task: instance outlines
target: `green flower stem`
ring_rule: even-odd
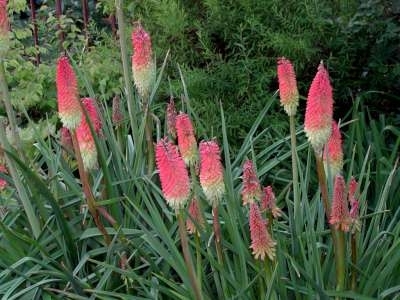
[[[318,178],[320,188],[321,192],[321,196],[327,219],[329,221],[331,211],[330,213],[329,197],[326,178],[323,162],[322,154],[315,153],[316,158],[316,162]]]
[[[83,162],[78,143],[75,130],[71,130],[71,134],[75,155],[78,166],[79,175],[81,180],[83,191],[86,198],[87,203],[89,211],[91,214],[98,229],[103,235],[105,239],[106,244],[109,245],[111,241],[110,237],[107,232],[102,222],[100,221],[99,214],[96,207],[96,202],[90,186],[89,181],[88,175],[84,168]]]
[[[194,233],[195,237],[196,255],[196,261],[197,277],[199,284],[200,289],[201,291],[202,273],[203,268],[202,261],[200,244],[200,238],[198,233]]]
[[[290,118],[290,130],[291,144],[292,166],[293,189],[294,203],[294,217],[296,225],[296,230],[300,232],[300,230],[299,226],[302,224],[300,210],[299,184],[298,178],[297,159],[296,138],[295,117],[296,116],[292,115],[288,118]]]
[[[2,91],[3,99],[7,115],[10,128],[11,129],[12,139],[11,143],[15,145],[18,155],[21,160],[25,161],[25,156],[22,150],[22,145],[19,134],[16,120],[15,113],[12,106],[5,75],[5,71],[3,62],[0,57],[0,90]]]
[[[186,228],[184,218],[184,213],[182,209],[178,211],[177,210],[177,215],[179,226],[179,232],[181,240],[181,244],[184,257],[187,268],[188,268],[189,278],[195,297],[196,300],[202,300],[203,298],[199,284],[197,279],[195,273],[190,252],[189,248]]]
[[[345,276],[345,240],[344,233],[339,230],[335,230],[333,226],[329,225],[331,232],[334,246],[334,250],[336,269],[336,277],[337,291],[341,291],[344,290]],[[329,223],[331,211],[330,209],[328,191],[326,177],[323,162],[322,154],[315,153],[316,159],[317,171],[321,194],[326,216]]]
[[[223,262],[222,242],[221,229],[220,225],[219,218],[218,206],[216,204],[212,209],[213,221],[213,225],[214,237],[217,255],[218,263],[219,263],[221,268],[223,267],[224,261]],[[225,278],[221,273],[220,277],[222,288],[226,297],[227,294],[227,288]]]
[[[273,284],[270,284],[270,283],[272,279],[272,268],[271,268],[273,263],[272,260],[271,262],[267,256],[264,261],[265,275],[265,283],[264,281],[265,286],[271,285],[271,289],[273,288]],[[275,289],[268,292],[270,296],[268,299],[270,299],[274,300],[278,299]]]
[[[337,278],[336,287],[337,291],[343,291],[345,288],[345,272],[346,268],[345,263],[345,236],[343,231],[339,230],[334,230],[336,231],[337,239],[335,247],[335,256],[336,264]]]
[[[147,164],[148,175],[150,176],[153,171],[154,171],[155,157],[154,147],[153,140],[153,124],[148,101],[147,100],[144,104],[144,108],[145,126],[145,136],[147,145],[148,165]]]
[[[127,99],[127,104],[130,121],[132,130],[133,138],[135,145],[138,145],[138,136],[139,138],[138,129],[138,124],[136,118],[137,113],[136,109],[136,105],[133,100],[133,93],[131,87],[131,76],[129,67],[127,50],[125,34],[125,25],[123,13],[122,8],[123,0],[115,0],[116,14],[118,25],[119,38],[123,71],[125,87],[125,91]]]
[[[357,248],[356,233],[352,234],[351,235],[351,259],[353,266],[351,272],[351,288],[354,292],[357,288],[357,271],[355,265],[356,267],[357,261]]]

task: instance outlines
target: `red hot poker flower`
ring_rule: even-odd
[[[7,34],[9,30],[9,24],[7,8],[7,0],[0,0],[0,40],[7,35]]]
[[[276,198],[271,186],[268,186],[263,189],[263,196],[261,200],[261,209],[264,210],[270,210],[274,218],[277,218],[282,215],[282,211],[281,210],[276,204]]]
[[[89,124],[86,119],[85,115],[82,115],[81,121],[76,131],[77,139],[81,154],[85,170],[93,169],[97,167],[97,151],[94,139],[91,132]],[[83,98],[82,103],[88,115],[90,121],[96,134],[100,133],[101,127],[101,123],[99,115],[95,104],[95,100],[91,98]]]
[[[249,223],[251,239],[251,244],[250,248],[253,250],[252,253],[256,259],[261,258],[259,259],[264,260],[266,255],[271,260],[273,260],[275,256],[275,248],[276,242],[272,238],[269,233],[267,229],[267,222],[262,217],[257,203],[253,202],[250,205],[249,219]]]
[[[357,181],[352,177],[349,184],[348,198],[350,205],[350,217],[353,225],[352,228],[352,232],[359,231],[361,230],[361,223],[359,217],[359,201],[355,196],[355,195],[358,185]]]
[[[297,108],[299,101],[299,93],[298,93],[296,77],[292,63],[286,58],[283,57],[278,59],[277,74],[278,74],[279,92],[280,96],[281,104],[284,108],[285,112],[290,116],[294,116],[296,114]]]
[[[80,122],[82,114],[79,99],[78,86],[76,77],[67,57],[64,56],[59,59],[57,63],[56,78],[57,94],[58,108],[59,116],[64,126],[70,130],[72,130],[76,128]]]
[[[202,141],[199,146],[200,158],[200,172],[199,176],[201,185],[204,193],[207,199],[212,206],[217,206],[225,191],[224,179],[223,174],[223,167],[221,162],[220,151],[218,144],[214,141]]]
[[[170,99],[170,101],[167,106],[166,116],[167,124],[167,128],[168,132],[174,140],[176,137],[176,128],[175,126],[177,114],[174,101],[172,96]]]
[[[193,198],[188,208],[188,212],[189,216],[186,221],[186,227],[189,233],[192,234],[198,233],[196,234],[200,235],[198,229],[203,228],[204,226],[204,220],[202,216],[202,214],[200,210],[198,200],[195,198]]]
[[[333,95],[328,72],[321,63],[318,68],[318,71],[311,84],[307,100],[306,108],[304,129],[307,137],[317,155],[322,155],[322,150],[331,133],[333,108]]]
[[[140,24],[132,31],[132,42],[133,50],[132,63],[132,67],[134,82],[139,94],[143,97],[149,96],[151,84],[153,83],[155,75],[154,64],[152,60],[152,48],[150,35],[146,32]]]
[[[330,174],[333,178],[342,171],[343,167],[343,160],[342,139],[341,134],[338,125],[335,121],[332,121],[332,131],[330,136],[324,149],[324,154],[323,158],[325,166],[326,171],[330,170]]]
[[[181,112],[177,117],[176,115],[175,124],[178,140],[178,144],[179,150],[183,159],[187,165],[195,165],[198,160],[198,156],[197,143],[195,138],[193,126],[191,121],[188,115]]]
[[[156,162],[159,173],[163,195],[167,202],[171,207],[176,209],[181,208],[185,205],[188,199],[190,191],[190,185],[189,176],[185,164],[178,151],[176,146],[175,146],[165,138],[159,141],[156,146]]]
[[[347,232],[349,231],[351,222],[349,214],[348,205],[345,195],[345,184],[343,176],[339,175],[336,175],[334,185],[333,198],[331,212],[329,223],[333,225],[337,230],[341,230]]]
[[[246,160],[243,166],[243,175],[242,179],[243,181],[243,185],[241,195],[242,195],[243,205],[245,205],[249,203],[252,203],[261,199],[262,195],[262,193],[260,183],[255,171],[253,163],[251,160]]]

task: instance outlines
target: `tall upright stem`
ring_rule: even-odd
[[[153,141],[153,125],[152,118],[148,102],[147,100],[144,104],[144,108],[145,126],[145,135],[147,146],[147,150],[146,148],[148,159],[147,163],[148,175],[150,176],[154,169],[154,165],[155,161],[154,162],[155,155]]]
[[[355,265],[356,267],[357,261],[357,247],[356,234],[354,233],[352,234],[351,235],[351,259],[353,266],[352,265],[351,276],[351,288],[354,292],[356,290],[357,286],[357,271]]]
[[[322,154],[319,154],[315,153],[316,159],[317,172],[318,176],[319,184],[321,192],[321,196],[323,203],[327,220],[329,221],[330,215],[329,195],[328,192],[326,177],[323,163]]]
[[[96,202],[90,186],[89,181],[88,175],[84,168],[83,162],[78,143],[75,130],[71,130],[71,134],[75,155],[78,166],[79,175],[81,180],[83,191],[86,198],[87,203],[89,211],[91,214],[97,227],[104,237],[106,244],[109,245],[111,240],[103,224],[100,220],[98,211],[96,206]]]
[[[331,225],[329,225],[331,232],[334,248],[335,261],[336,269],[336,278],[337,290],[340,291],[344,290],[345,280],[345,241],[344,232],[337,230]],[[321,193],[321,194],[326,216],[329,223],[330,216],[331,212],[329,204],[329,198],[326,177],[323,163],[322,154],[315,153],[318,177]]]
[[[181,244],[184,257],[187,268],[188,268],[189,278],[195,297],[196,300],[202,300],[203,298],[197,279],[195,273],[189,248],[187,235],[185,223],[183,215],[183,210],[181,210],[177,212],[177,216],[179,225],[179,232],[181,240]]]
[[[89,15],[88,4],[88,0],[81,0],[82,9],[82,13],[84,25],[84,32],[87,39],[88,37],[88,29]]]
[[[121,56],[123,68],[124,81],[125,85],[125,91],[127,99],[127,104],[131,125],[133,137],[135,144],[138,142],[138,124],[136,118],[137,116],[136,105],[133,100],[133,95],[131,85],[131,77],[128,59],[125,32],[125,25],[123,13],[122,8],[123,0],[116,0],[116,14],[118,25],[118,29],[120,45]]]
[[[300,207],[299,183],[298,177],[297,158],[296,133],[295,122],[295,117],[296,116],[292,115],[289,117],[290,121],[290,135],[291,141],[292,175],[293,184],[294,212],[294,224],[296,236],[300,236],[301,230],[300,226],[302,225],[302,217]],[[293,244],[295,252],[297,252],[298,244],[297,242]]]

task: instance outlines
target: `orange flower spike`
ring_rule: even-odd
[[[263,188],[263,196],[261,200],[261,209],[264,210],[270,210],[274,218],[277,218],[282,215],[282,211],[281,210],[276,204],[276,198],[271,186],[270,186]]]
[[[74,72],[70,64],[69,60],[66,56],[62,56],[57,62],[56,79],[58,110],[59,116],[64,126],[70,130],[75,129],[79,124],[81,120],[82,115],[81,108],[79,101],[78,85],[76,77]]]
[[[284,108],[285,112],[290,116],[294,116],[296,113],[299,101],[299,95],[297,85],[296,77],[292,63],[286,58],[283,57],[278,59],[277,73],[278,77],[279,88],[280,100],[281,104]]]
[[[156,162],[159,173],[163,194],[166,201],[172,208],[177,209],[182,208],[188,200],[190,192],[190,185],[189,176],[184,162],[178,151],[177,147],[170,142],[165,138],[159,141],[156,145]]]
[[[341,230],[347,232],[349,231],[351,222],[348,208],[348,204],[345,195],[345,183],[344,179],[342,175],[336,175],[334,185],[333,198],[330,218],[329,223],[333,225],[337,230]]]
[[[195,198],[193,198],[188,208],[188,212],[189,216],[186,221],[186,227],[189,233],[192,234],[196,234],[200,235],[198,229],[203,228],[204,228],[204,220],[202,216],[202,214],[200,210],[198,200]]]
[[[82,158],[85,170],[93,169],[97,167],[97,151],[94,139],[89,125],[84,114],[82,117],[80,124],[76,130],[76,134],[78,143]],[[101,123],[97,109],[96,110],[95,100],[91,98],[83,98],[82,103],[88,115],[90,121],[96,134],[99,134],[101,130]]]
[[[306,135],[314,150],[319,155],[321,155],[323,148],[331,133],[332,125],[333,103],[333,94],[328,72],[322,63],[318,66],[318,71],[311,84],[307,100],[305,117],[304,128]]]
[[[330,170],[330,173],[333,179],[337,174],[339,174],[342,172],[343,166],[343,160],[342,139],[341,134],[338,125],[335,121],[332,121],[332,131],[330,136],[324,149],[324,154],[323,158],[326,171]]]
[[[214,141],[202,141],[199,146],[200,158],[200,172],[199,176],[201,185],[204,193],[209,203],[213,206],[217,206],[225,191],[224,179],[223,174],[223,166],[221,162],[220,151],[218,144]]]
[[[275,257],[275,251],[276,242],[272,238],[269,233],[267,229],[267,221],[262,218],[260,210],[256,202],[252,202],[250,205],[249,219],[249,223],[251,240],[251,245],[252,253],[256,259],[264,260],[266,255],[272,261]]]
[[[251,160],[246,160],[243,166],[243,175],[242,179],[243,181],[243,185],[241,195],[242,195],[243,205],[245,205],[261,199],[262,195],[262,193],[260,183],[255,171],[253,163]]]
[[[141,97],[146,97],[149,95],[151,86],[155,78],[155,67],[152,58],[152,47],[150,35],[146,32],[140,24],[132,31],[132,44],[133,48],[132,63],[132,69],[134,81],[136,87],[138,92]]]
[[[178,140],[178,144],[179,150],[184,161],[186,165],[195,165],[198,161],[198,153],[197,144],[192,123],[188,115],[184,113],[180,113],[175,120],[175,126],[177,134]]]

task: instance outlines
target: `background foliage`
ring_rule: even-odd
[[[123,8],[127,22],[125,33],[128,38],[134,22],[139,19],[151,34],[161,80],[156,89],[152,110],[160,119],[160,134],[165,131],[163,119],[166,101],[172,96],[176,98],[178,108],[192,115],[199,140],[216,136],[221,146],[225,170],[226,193],[220,209],[225,264],[218,263],[212,236],[211,211],[201,193],[200,197],[208,224],[198,239],[191,237],[190,246],[206,299],[236,299],[275,298],[326,299],[337,296],[353,299],[395,299],[399,297],[400,193],[400,175],[396,164],[400,147],[399,114],[399,8],[389,1],[287,1],[267,0],[262,2],[250,0],[226,1],[209,0],[203,1],[148,0],[144,1],[126,1]],[[113,239],[108,247],[88,214],[75,166],[59,142],[55,89],[55,61],[61,52],[55,32],[57,28],[53,1],[45,2],[38,12],[40,49],[33,48],[29,19],[20,19],[20,11],[27,11],[25,0],[11,2],[13,36],[11,50],[4,62],[7,70],[7,79],[28,154],[28,162],[23,162],[7,148],[19,180],[8,174],[0,174],[11,186],[0,194],[1,213],[0,232],[0,295],[5,299],[51,299],[64,297],[74,299],[188,299],[192,297],[183,260],[175,215],[166,205],[159,187],[156,174],[145,174],[144,143],[134,143],[129,120],[118,128],[111,121],[111,100],[116,93],[125,102],[119,44],[109,27],[109,15],[114,13],[114,0],[104,0],[91,7],[92,18],[88,41],[82,31],[80,8],[75,2],[65,0],[62,27],[66,34],[64,44],[78,74],[81,96],[95,96],[101,103],[105,135],[97,140],[100,156],[100,169],[90,173],[93,192],[117,220],[118,226],[106,228]],[[277,97],[276,58],[285,55],[295,63],[300,92],[304,99],[319,61],[324,60],[330,72],[335,92],[335,117],[341,120],[345,153],[344,173],[347,180],[353,175],[358,179],[363,227],[357,236],[358,264],[353,266],[359,275],[356,291],[336,292],[332,243],[328,235],[314,171],[312,155],[302,130],[304,100],[300,105],[297,132],[303,222],[295,221],[292,214],[290,150],[286,117],[281,111]],[[249,250],[248,211],[240,204],[241,168],[245,158],[254,159],[262,185],[271,184],[276,192],[278,204],[284,211],[283,218],[270,224],[278,245],[276,264],[264,264],[254,260]],[[41,65],[35,66],[34,53],[41,53]],[[169,48],[170,52],[164,72],[161,65]],[[298,236],[292,229],[296,227],[300,229]]]

